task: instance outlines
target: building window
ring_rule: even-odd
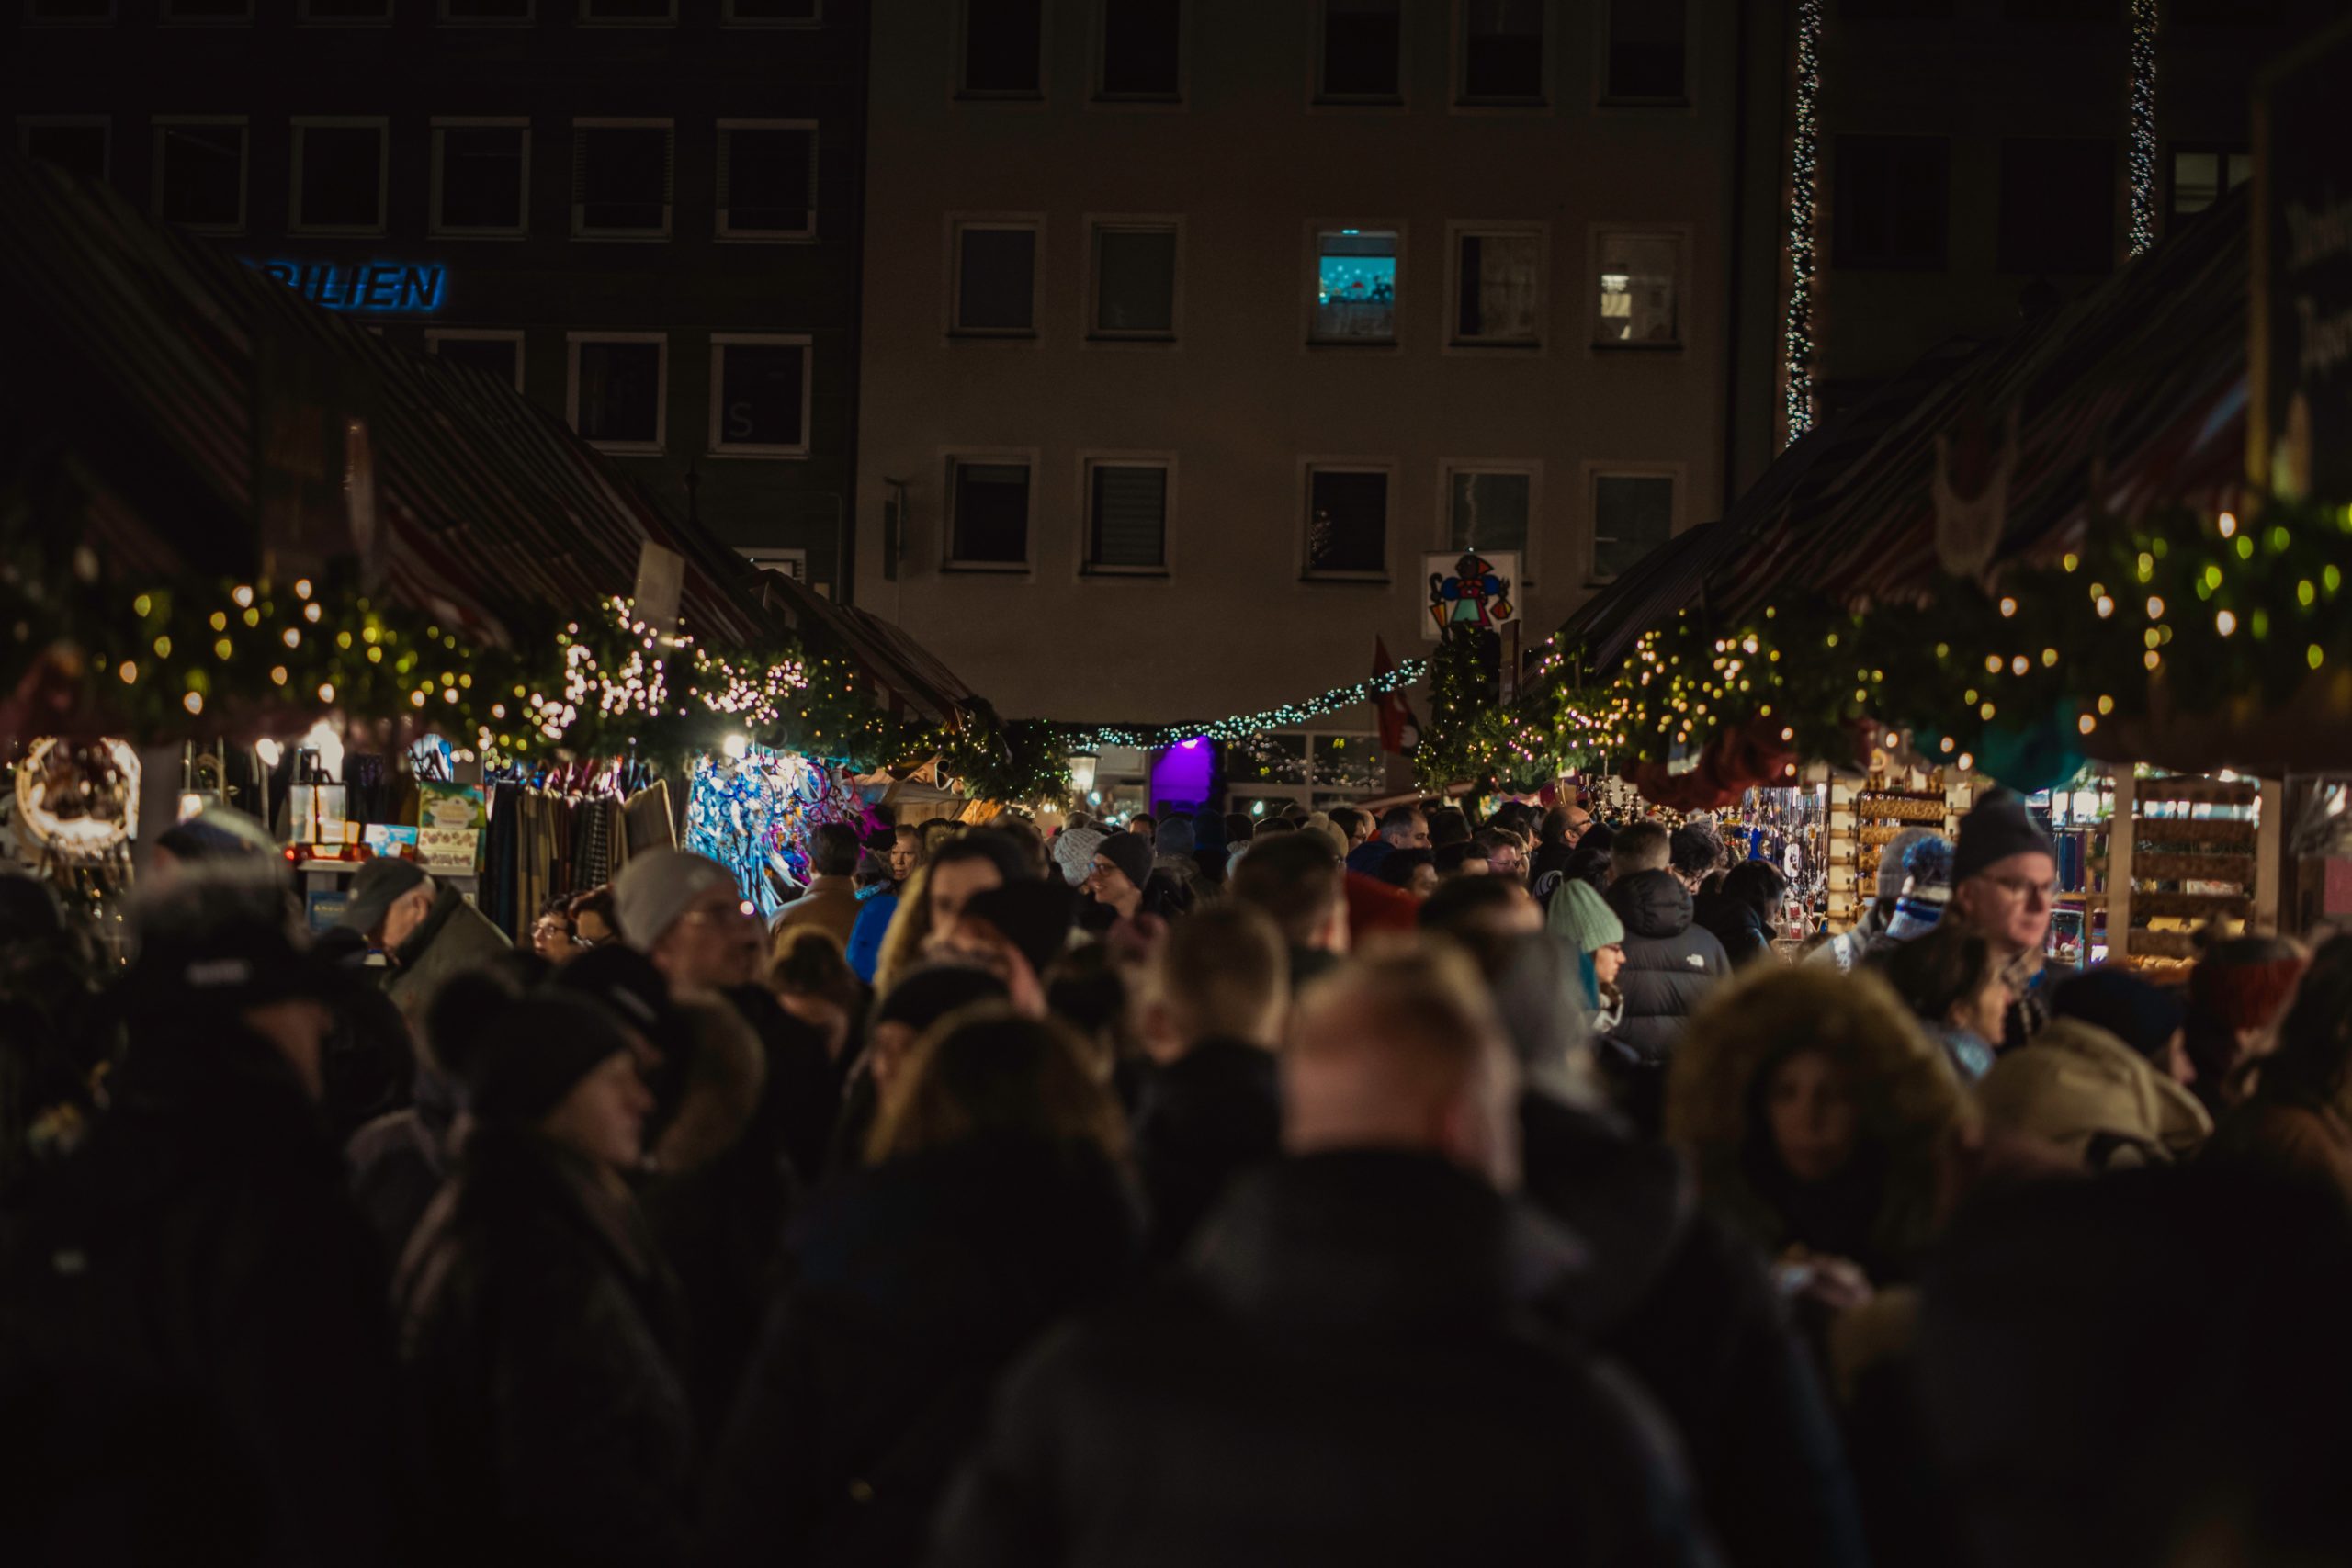
[[[585,25],[661,26],[675,25],[676,17],[676,0],[580,0],[579,20]]]
[[[1166,565],[1165,540],[1170,468],[1163,462],[1105,461],[1089,462],[1086,472],[1087,513],[1085,570],[1104,574],[1164,572]]]
[[[1685,102],[1686,18],[1684,0],[1607,0],[1603,96],[1606,102],[1630,104],[1679,104]]]
[[[1100,0],[1101,42],[1097,97],[1108,101],[1172,102],[1182,98],[1182,0]]]
[[[1385,468],[1313,464],[1308,468],[1304,571],[1308,577],[1385,581],[1390,473]]]
[[[479,26],[529,26],[534,20],[534,0],[439,0],[438,18],[443,24]]]
[[[722,238],[775,240],[812,238],[816,230],[817,129],[813,121],[723,120],[718,122],[718,149],[717,233]]]
[[[1678,347],[1681,344],[1678,304],[1678,280],[1680,242],[1678,235],[1603,231],[1596,237],[1597,303],[1592,342],[1603,347]]]
[[[1165,340],[1174,337],[1178,237],[1176,226],[1166,223],[1102,223],[1093,230],[1093,335],[1102,338]]]
[[[671,232],[673,129],[668,119],[574,119],[572,232],[580,238],[666,239]]]
[[[1355,344],[1393,344],[1396,340],[1396,316],[1398,287],[1399,237],[1396,231],[1345,229],[1321,231],[1317,235],[1313,339],[1319,343]]]
[[[115,20],[115,0],[26,0],[24,14],[27,23],[42,26],[109,25]]]
[[[1458,344],[1493,346],[1536,346],[1541,337],[1543,250],[1542,234],[1530,231],[1463,231],[1454,239],[1455,281],[1453,339]]]
[[[1668,475],[1600,473],[1593,476],[1593,549],[1592,581],[1611,581],[1672,536],[1675,479]]]
[[[811,364],[810,340],[804,336],[717,334],[712,338],[710,449],[715,455],[803,457],[808,454]]]
[[[154,125],[156,177],[154,197],[156,216],[164,221],[207,232],[241,233],[245,224],[246,124],[242,117],[168,118],[158,117]]]
[[[568,415],[576,432],[591,444],[609,451],[627,453],[659,453],[665,443],[666,335],[658,333],[573,333],[569,334]]]
[[[972,335],[1034,336],[1034,286],[1038,231],[1035,224],[966,222],[956,226],[956,262],[952,322],[956,333]]]
[[[949,466],[948,566],[984,569],[1026,568],[1032,466],[1026,461],[993,458],[953,458]]]
[[[1950,152],[1947,140],[1928,137],[1839,136],[1835,141],[1834,257],[1839,267],[1904,270],[1939,270],[1946,265]]]
[[[2175,145],[2171,152],[2169,214],[2176,219],[2204,209],[2225,194],[2250,180],[2252,170],[2251,153],[2245,147]]]
[[[163,0],[158,19],[164,25],[248,25],[253,19],[253,0]]]
[[[1035,99],[1043,96],[1043,0],[962,0],[961,19],[959,96],[974,98]]]
[[[30,116],[18,118],[18,145],[23,153],[86,179],[104,180],[109,173],[109,120],[106,116]]]
[[[1401,0],[1320,0],[1317,96],[1322,102],[1396,103],[1402,100]]]
[[[1540,106],[1545,102],[1545,0],[1462,0],[1460,10],[1461,37],[1459,46],[1462,75],[1458,87],[1459,101],[1465,105]]]
[[[299,233],[380,234],[384,231],[388,172],[388,124],[383,118],[297,118],[293,121],[290,229]]]
[[[2118,197],[2116,143],[2101,139],[2006,139],[2002,144],[2002,183],[1998,226],[1998,265],[2002,271],[2029,274],[2104,274],[2114,267],[2116,208]]]
[[[1534,468],[1496,468],[1464,466],[1450,468],[1447,472],[1449,549],[1490,552],[1526,552],[1535,482]],[[1526,563],[1522,560],[1521,576],[1526,576]]]
[[[481,119],[435,118],[433,126],[432,231],[438,236],[513,237],[526,233],[530,142],[527,121],[521,118]]]
[[[444,360],[484,372],[512,386],[518,394],[524,389],[524,334],[521,331],[453,330],[428,330],[425,335],[429,351]]]
[[[377,26],[389,24],[392,19],[394,0],[300,0],[297,19],[304,24],[320,25]]]
[[[815,27],[822,24],[821,0],[726,0],[723,17],[725,24],[734,26]]]

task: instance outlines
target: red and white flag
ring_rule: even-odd
[[[1420,731],[1402,686],[1378,694],[1375,701],[1379,722],[1381,750],[1393,755],[1408,755],[1417,749]],[[1385,646],[1385,639],[1375,637],[1374,681],[1392,675],[1396,667]]]

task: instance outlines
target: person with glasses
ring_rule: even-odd
[[[1997,787],[1981,796],[1962,820],[1952,869],[1953,890],[1947,917],[1991,942],[2003,964],[2016,998],[2007,1012],[1999,1046],[2006,1051],[2022,1044],[2050,1018],[2049,993],[2075,969],[2046,962],[2045,948],[2058,887],[2056,857],[2052,840],[2030,815],[2021,795]]]
[[[611,886],[605,884],[577,895],[571,900],[570,908],[574,938],[582,948],[603,947],[617,942],[619,938]]]
[[[576,939],[570,897],[559,897],[548,902],[535,921],[531,932],[531,944],[534,951],[553,964],[563,964],[582,951]]]

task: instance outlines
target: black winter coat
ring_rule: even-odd
[[[1092,1147],[989,1140],[906,1156],[854,1174],[810,1213],[798,1247],[798,1275],[774,1314],[706,1487],[707,1517],[713,1559],[725,1563],[899,1564],[918,1559],[942,1490],[980,1431],[990,1393],[1003,1369],[1050,1323],[1125,1280],[1136,1260],[1140,1224],[1126,1180]]]
[[[1137,1165],[1151,1208],[1150,1251],[1155,1259],[1174,1259],[1238,1173],[1276,1156],[1280,1147],[1281,1110],[1273,1052],[1244,1042],[1212,1040],[1195,1044],[1183,1057],[1150,1074],[1134,1133]]]
[[[1662,1454],[1635,1395],[1545,1336],[1523,1309],[1527,1291],[1555,1283],[1579,1255],[1573,1237],[1442,1159],[1407,1152],[1359,1151],[1285,1159],[1246,1177],[1207,1224],[1184,1275],[1056,1336],[1008,1381],[988,1442],[961,1478],[943,1515],[931,1562],[944,1568],[1301,1564],[1641,1564],[1711,1562],[1675,1465]]]
[[[385,1562],[392,1523],[393,1362],[378,1250],[345,1195],[343,1168],[312,1106],[271,1046],[241,1032],[190,1029],[168,1038],[137,1037],[110,1085],[113,1105],[46,1192],[0,1278],[0,1426],[12,1457],[0,1472],[0,1562],[14,1563],[146,1562],[331,1564]]]
[[[411,1493],[426,1519],[427,1560],[439,1563],[670,1565],[687,1556],[695,1442],[692,1411],[680,1370],[683,1313],[674,1280],[654,1250],[631,1201],[538,1141],[513,1132],[477,1129],[468,1140],[461,1170],[428,1213],[404,1262],[399,1290]]]
[[[1625,926],[1624,962],[1616,983],[1624,999],[1623,1018],[1612,1036],[1645,1062],[1663,1064],[1700,1001],[1729,971],[1729,961],[1717,936],[1694,923],[1693,898],[1669,871],[1657,870],[1615,880],[1607,895],[1608,903]]]
[[[1830,1411],[1808,1359],[1753,1250],[1697,1205],[1695,1188],[1679,1158],[1659,1145],[1634,1140],[1606,1119],[1535,1090],[1520,1100],[1525,1194],[1591,1248],[1591,1260],[1556,1305],[1597,1349],[1620,1359],[1660,1404],[1677,1429],[1704,1517],[1734,1568],[1779,1563],[1858,1568],[1865,1562],[1861,1524],[1852,1483]]]
[[[1752,903],[1718,893],[1699,896],[1694,901],[1694,923],[1717,937],[1732,967],[1736,968],[1771,953],[1771,933]]]
[[[447,1177],[453,1162],[452,1137],[458,1111],[458,1093],[447,1079],[430,1070],[418,1075],[413,1105],[372,1119],[354,1134],[345,1148],[353,1198],[381,1245],[388,1269],[396,1268],[411,1236]]]
[[[764,1134],[782,1145],[798,1190],[814,1190],[828,1175],[828,1151],[842,1104],[842,1082],[817,1031],[786,1010],[763,986],[731,987],[722,993],[760,1039],[767,1069],[759,1122]]]

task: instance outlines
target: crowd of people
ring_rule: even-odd
[[[727,867],[679,850],[632,856],[615,883],[547,908],[519,946],[413,863],[369,863],[334,931],[300,931],[277,855],[216,811],[165,836],[127,911],[124,968],[34,879],[0,875],[0,1540],[6,1562],[1049,1565],[1053,1563],[2296,1564],[2352,1561],[2352,1518],[2323,1435],[2352,1390],[2335,1310],[2352,1305],[2352,940],[2217,939],[2179,987],[2045,959],[2057,865],[2025,804],[1992,791],[1948,839],[1921,829],[1885,848],[1869,909],[1852,931],[1792,941],[1785,876],[1699,819],[1598,821],[1576,806],[1199,815],[820,827],[801,897],[763,922]]]

